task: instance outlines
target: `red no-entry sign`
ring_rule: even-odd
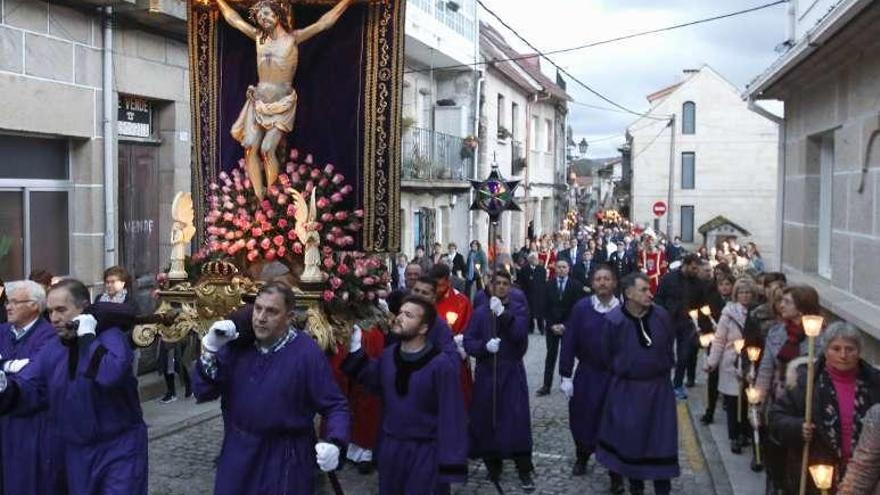
[[[662,217],[667,211],[667,206],[665,202],[661,201],[658,201],[653,204],[652,209],[653,212],[656,217]]]

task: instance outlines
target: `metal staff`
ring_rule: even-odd
[[[335,471],[328,471],[327,474],[331,487],[333,491],[334,495],[345,495],[337,475]]]
[[[497,352],[493,354],[493,380],[492,403],[492,423],[493,431],[496,430],[497,422]],[[489,231],[489,240],[493,248],[493,253],[497,258],[497,252],[494,251],[498,247],[495,245],[496,239],[497,220],[490,222]],[[492,326],[492,337],[497,339],[497,317],[494,312],[490,309]],[[490,263],[494,263],[494,258]]]

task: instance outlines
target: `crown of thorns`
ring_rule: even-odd
[[[290,16],[289,3],[285,0],[258,0],[249,8],[248,13],[250,21],[256,24],[256,16],[260,9],[264,7],[270,8],[275,14],[284,29],[290,30],[289,22]]]

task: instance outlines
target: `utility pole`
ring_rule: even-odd
[[[674,237],[673,233],[674,215],[674,193],[675,179],[675,136],[676,132],[675,123],[675,115],[673,114],[667,124],[670,130],[669,174],[668,185],[667,209],[666,216],[667,214],[666,236],[670,243]]]

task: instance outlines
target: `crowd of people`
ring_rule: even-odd
[[[289,284],[267,279],[253,301],[209,328],[190,367],[182,348],[162,347],[157,368],[168,383],[164,403],[176,400],[176,376],[199,402],[221,399],[225,434],[217,464],[214,494],[313,493],[316,471],[332,473],[347,461],[365,475],[377,470],[380,494],[450,493],[452,484],[466,482],[469,458],[482,460],[490,480],[501,492],[505,461],[512,461],[521,490],[536,491],[530,400],[567,400],[574,458],[571,476],[585,476],[590,456],[609,471],[611,493],[643,494],[648,481],[658,494],[671,493],[671,480],[679,475],[676,400],[685,400],[701,369],[707,374],[708,392],[702,423],[712,424],[720,401],[733,455],[750,449],[752,470],[767,472],[767,495],[797,494],[801,481],[801,447],[809,445],[809,462],[834,466],[833,493],[852,495],[877,492],[880,475],[880,372],[861,358],[862,334],[844,321],[827,325],[819,338],[811,422],[805,421],[808,341],[802,319],[822,313],[814,288],[788,284],[784,273],[766,271],[756,245],[740,247],[730,238],[710,250],[687,251],[678,240],[625,223],[588,226],[535,239],[513,254],[500,242],[484,250],[477,240],[462,254],[454,243],[417,248],[413,260],[400,253],[389,264],[391,285],[367,318],[355,322],[350,338],[328,356],[294,321],[297,302]],[[130,277],[120,266],[106,270],[104,288],[95,298],[79,280],[54,278],[46,272],[0,286],[0,450],[3,494],[147,494],[147,436],[137,390],[135,349],[126,335],[136,316]],[[524,361],[532,333],[542,334],[546,345],[542,386],[530,393]],[[806,480],[808,493],[820,493],[810,478]]]

